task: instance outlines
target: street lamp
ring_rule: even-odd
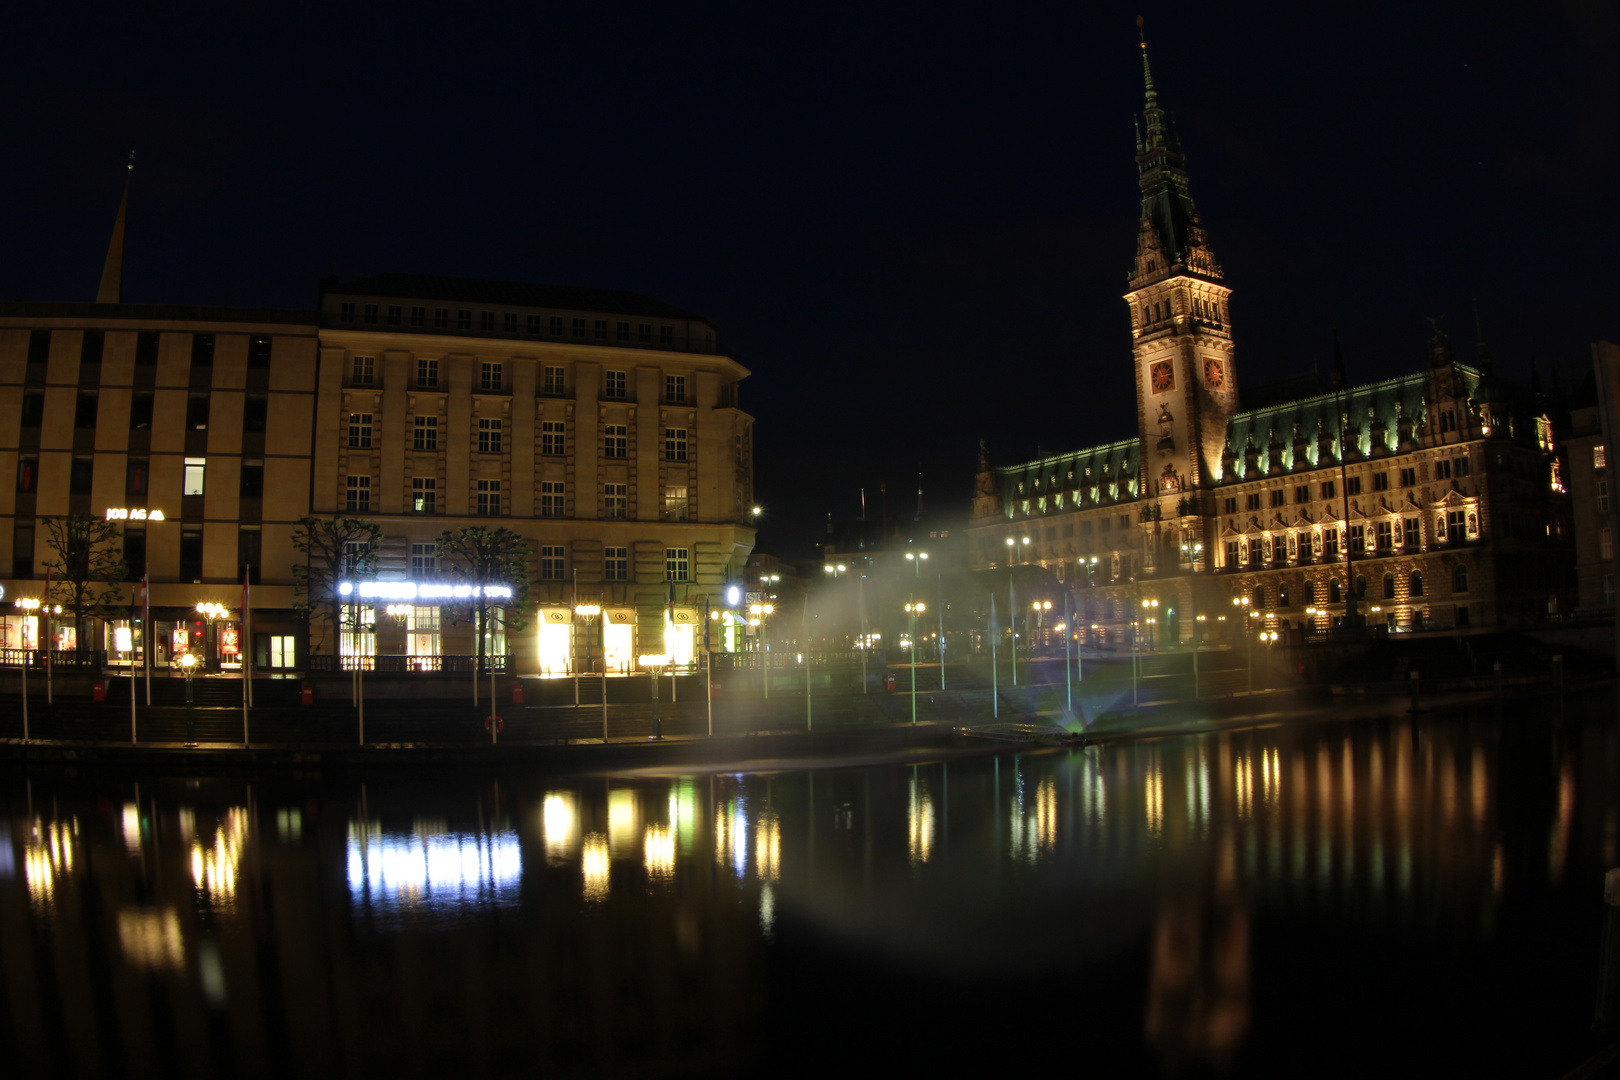
[[[1156,599],[1150,599],[1142,602],[1144,610],[1144,620],[1149,629],[1149,644],[1148,651],[1154,651],[1156,644],[1154,628],[1157,622],[1156,613],[1161,603]]]
[[[915,630],[916,622],[916,616],[926,611],[926,606],[922,601],[904,604],[904,610],[909,614],[911,630],[910,635],[911,667],[911,720],[912,726],[916,726],[916,655],[917,651]]]
[[[196,657],[189,651],[179,657],[178,662],[185,680],[185,688],[187,728],[186,747],[193,747],[197,745],[195,738],[195,717],[193,705],[193,678],[195,673]]]
[[[1021,554],[1027,554],[1027,546],[1030,542],[1030,538],[1026,536],[1017,541],[1010,536],[1004,540],[1009,549],[1008,567],[1009,574],[1008,618],[1011,650],[1012,677],[1013,685],[1017,686],[1017,663],[1016,608],[1013,575],[1013,566],[1021,560]],[[1025,545],[1022,549],[1017,545]]]
[[[757,628],[760,641],[764,646],[763,650],[756,649],[761,657],[763,696],[768,701],[769,695],[769,678],[768,661],[769,645],[765,622],[774,612],[774,606],[769,603],[755,603],[748,606],[749,617],[748,625]]]

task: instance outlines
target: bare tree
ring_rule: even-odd
[[[374,572],[378,547],[384,535],[381,525],[362,519],[338,516],[331,518],[306,517],[299,520],[293,539],[294,546],[305,558],[293,566],[295,607],[311,622],[317,613],[325,617],[334,634],[340,626],[345,599],[339,591],[339,583],[367,578]]]
[[[464,603],[474,618],[477,641],[477,671],[484,667],[488,613],[491,608],[505,609],[507,631],[521,630],[524,624],[520,614],[526,609],[531,582],[530,563],[532,548],[528,540],[507,527],[465,526],[442,531],[437,541],[437,555],[441,569],[447,569],[463,583],[477,587]],[[511,590],[510,598],[488,596],[489,586],[508,586]]]
[[[103,613],[120,601],[119,583],[128,571],[122,553],[123,528],[120,523],[83,515],[71,515],[42,517],[47,532],[46,543],[56,557],[45,562],[52,582],[47,602],[60,604],[73,614],[77,649],[86,649],[85,618]]]

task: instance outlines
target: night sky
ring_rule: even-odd
[[[129,148],[138,151],[125,277],[126,301],[313,307],[320,276],[402,271],[631,288],[711,317],[727,350],[752,369],[741,403],[757,416],[757,493],[766,510],[761,546],[789,556],[807,553],[830,512],[848,518],[887,479],[891,513],[911,512],[919,467],[931,506],[965,508],[978,438],[999,462],[1135,435],[1125,285],[1139,214],[1130,116],[1143,102],[1134,8],[1040,5],[579,5],[330,8],[263,4],[11,11],[0,86],[8,168],[0,171],[0,299],[92,300]],[[1160,97],[1179,125],[1196,201],[1230,285],[1239,377],[1247,385],[1331,364],[1331,330],[1340,328],[1353,381],[1390,376],[1425,362],[1428,314],[1444,314],[1456,345],[1472,353],[1474,297],[1501,372],[1524,380],[1532,355],[1578,379],[1592,340],[1615,337],[1617,51],[1620,17],[1612,3],[1462,7],[1426,5],[1158,5],[1143,9]]]

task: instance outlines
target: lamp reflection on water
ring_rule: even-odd
[[[716,815],[714,852],[716,862],[721,865],[730,864],[735,875],[740,879],[746,873],[748,821],[746,815],[746,799],[739,797],[722,807]]]
[[[76,818],[69,822],[55,822],[45,825],[35,818],[31,836],[24,850],[24,872],[30,900],[42,904],[48,903],[54,895],[56,877],[70,875],[74,866],[74,847],[77,840],[78,827]]]
[[[547,859],[551,865],[560,865],[570,859],[579,842],[579,827],[574,793],[565,791],[550,791],[545,794],[542,805],[541,818],[542,831]]]
[[[641,816],[636,791],[628,788],[619,788],[610,791],[608,801],[608,833],[612,856],[616,858],[632,858],[641,834],[640,823]]]
[[[176,909],[170,908],[162,910],[127,909],[118,913],[118,936],[126,959],[134,966],[154,969],[169,968],[184,970],[184,946]]]
[[[780,819],[774,810],[763,811],[756,822],[755,867],[756,876],[767,882],[775,882],[779,876],[781,850]]]
[[[914,775],[910,782],[910,791],[908,811],[908,852],[911,863],[915,864],[928,861],[932,855],[934,831],[934,806],[925,780]]]
[[[517,902],[522,872],[521,850],[515,829],[482,833],[452,833],[441,823],[420,823],[413,833],[385,833],[379,824],[350,821],[347,846],[347,871],[351,900],[385,908],[454,906],[473,901]]]
[[[248,830],[248,815],[245,807],[230,807],[225,812],[223,820],[216,826],[212,844],[205,847],[198,838],[191,841],[190,855],[193,882],[216,906],[229,907],[234,901],[238,871]]]
[[[142,846],[140,813],[136,803],[124,803],[122,815],[122,833],[125,844],[131,854],[139,854]]]
[[[646,827],[644,839],[644,860],[649,877],[655,880],[667,881],[673,879],[675,866],[675,835],[669,826],[652,824]]]
[[[585,836],[582,855],[582,868],[584,884],[584,896],[587,901],[598,902],[607,900],[610,888],[611,860],[607,835],[599,833],[592,833]]]

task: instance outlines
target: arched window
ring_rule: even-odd
[[[1144,325],[1149,324],[1151,312],[1148,304],[1145,301],[1142,305],[1142,321]]]
[[[1459,593],[1467,592],[1469,588],[1469,578],[1468,567],[1464,564],[1459,563],[1453,570],[1453,591]]]
[[[1253,591],[1252,596],[1252,606],[1258,609],[1265,607],[1265,592],[1263,586],[1256,586]]]
[[[1391,573],[1386,573],[1383,577],[1383,585],[1382,598],[1387,600],[1395,598],[1395,576]]]
[[[1422,573],[1415,571],[1411,573],[1409,580],[1409,597],[1422,597],[1424,594],[1423,590],[1424,586]]]
[[[1342,586],[1339,579],[1332,579],[1329,584],[1329,603],[1339,603],[1342,599]]]
[[[1314,582],[1306,581],[1303,587],[1303,602],[1308,606],[1313,606],[1316,602],[1316,590]]]
[[[1278,594],[1278,608],[1288,608],[1290,604],[1288,587],[1285,585],[1279,587]]]
[[[1156,324],[1160,319],[1160,302],[1154,302],[1153,307],[1153,320]]]
[[[1355,594],[1357,598],[1362,598],[1366,596],[1367,586],[1366,577],[1358,575],[1355,581]]]

